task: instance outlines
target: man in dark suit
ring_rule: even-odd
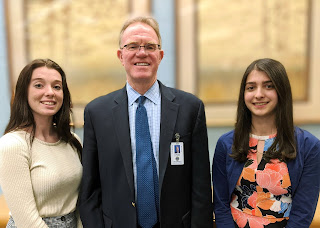
[[[209,158],[207,134],[204,106],[201,100],[191,94],[175,89],[164,86],[157,78],[157,71],[164,54],[161,48],[161,40],[158,24],[152,17],[138,17],[129,20],[125,23],[120,34],[118,57],[126,71],[127,82],[124,88],[93,100],[85,107],[84,144],[82,159],[83,163],[83,176],[79,201],[79,210],[84,227],[91,228],[109,227],[118,228],[150,228],[154,227],[169,228],[197,227],[212,228],[213,224],[212,199],[210,177]],[[137,124],[138,109],[141,105],[145,107],[147,114],[147,125],[150,148],[145,143],[143,148],[148,147],[152,158],[148,160],[155,174],[150,185],[153,192],[151,197],[142,205],[143,197],[147,195],[141,188],[141,176],[145,176],[147,172],[141,171],[139,158],[145,151],[140,152],[140,135],[135,131],[141,126]],[[145,101],[140,103],[140,96],[144,97]],[[179,154],[175,150],[176,144],[179,148]]]

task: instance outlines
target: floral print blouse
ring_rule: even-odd
[[[263,157],[258,165],[257,160],[257,146],[259,140],[265,140],[263,152],[267,151],[274,141],[275,135],[267,136],[257,136],[250,134],[249,145],[250,149],[247,157],[247,161],[234,190],[230,206],[232,214],[236,227],[245,228],[276,228],[285,227],[290,214],[292,198],[291,197],[291,183],[286,162],[281,162],[277,159],[271,159],[269,163],[266,162]]]

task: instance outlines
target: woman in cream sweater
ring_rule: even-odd
[[[81,145],[79,138],[70,131],[71,98],[67,85],[65,73],[58,64],[48,59],[37,59],[25,66],[19,76],[16,87],[15,94],[12,104],[10,120],[5,130],[5,134],[0,140],[0,184],[11,214],[7,227],[30,228],[40,228],[50,227],[71,228],[82,227],[75,210],[82,173],[82,166],[80,161]]]

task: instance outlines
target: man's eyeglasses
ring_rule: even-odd
[[[154,52],[158,47],[160,50],[160,44],[154,44],[150,43],[143,45],[139,45],[135,43],[131,43],[124,45],[121,49],[125,48],[129,51],[135,52],[140,51],[141,47],[144,47],[145,51],[146,52],[151,53],[149,52]]]

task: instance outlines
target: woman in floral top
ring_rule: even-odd
[[[214,194],[214,209],[217,227],[226,228],[232,227],[249,228],[278,228],[282,227],[291,228],[309,227],[314,215],[320,190],[320,141],[310,133],[293,125],[292,96],[290,84],[286,71],[280,62],[270,59],[259,59],[250,64],[244,74],[241,84],[238,103],[237,118],[234,130],[221,136],[217,143],[214,157],[212,170]]]

